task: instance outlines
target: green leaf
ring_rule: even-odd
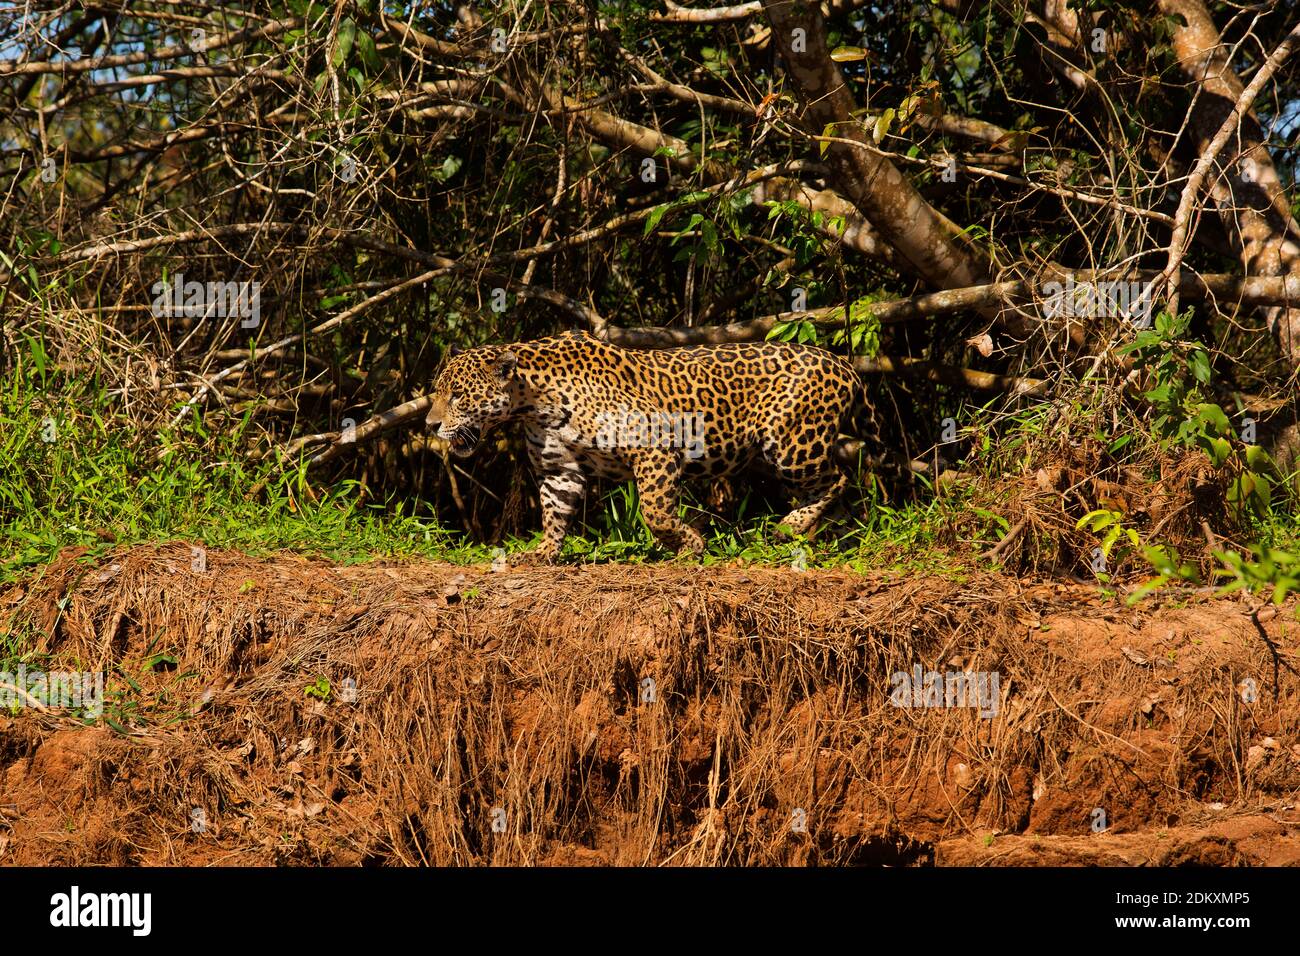
[[[1218,437],[1209,438],[1207,450],[1215,467],[1221,467],[1230,455],[1232,450],[1230,444],[1226,439]]]
[[[116,732],[125,736],[130,734],[128,729],[120,723],[111,717],[105,715],[104,718],[106,724]]]
[[[1278,581],[1275,586],[1271,602],[1275,605],[1281,605],[1284,601],[1288,593],[1293,589],[1297,582],[1295,578],[1284,577]]]
[[[1094,533],[1116,524],[1120,519],[1120,514],[1109,509],[1098,509],[1085,514],[1076,524],[1076,530],[1080,530],[1086,527]]]
[[[1239,578],[1226,584],[1215,592],[1215,596],[1224,596],[1235,592],[1241,590],[1247,586],[1247,581],[1243,578]]]
[[[701,229],[703,241],[706,247],[711,252],[716,252],[720,246],[717,230],[713,222],[706,219],[701,224]]]
[[[1217,404],[1201,403],[1196,408],[1195,415],[1198,420],[1213,426],[1216,432],[1221,435],[1232,433],[1228,418],[1222,409]]]
[[[1135,434],[1131,432],[1121,436],[1114,441],[1109,446],[1109,451],[1113,454],[1119,451],[1134,440]]]
[[[356,32],[355,22],[350,18],[345,18],[340,24],[334,49],[331,56],[331,63],[336,68],[341,66],[346,60],[352,48]]]
[[[1261,514],[1268,511],[1271,505],[1271,498],[1272,482],[1265,476],[1255,474],[1254,479],[1253,497],[1256,508]]]
[[[837,124],[833,121],[825,125],[822,136],[825,137],[830,137],[834,135],[834,129]],[[828,139],[823,138],[819,143],[820,156],[824,157],[831,144]]]
[[[1150,593],[1168,583],[1169,579],[1166,575],[1160,575],[1145,582],[1137,587],[1128,597],[1126,603],[1130,606],[1137,604]]]
[[[656,207],[652,210],[647,218],[645,229],[643,235],[647,235],[656,228],[666,213],[672,208],[672,204],[668,203]],[[774,215],[778,210],[773,210]]]
[[[1162,383],[1145,393],[1144,397],[1153,404],[1160,405],[1168,402],[1171,396],[1171,389],[1169,383]]]
[[[1192,351],[1189,356],[1189,364],[1195,378],[1202,384],[1208,384],[1211,377],[1211,368],[1207,353],[1198,349]]]
[[[883,111],[877,119],[874,125],[872,132],[873,141],[878,144],[884,139],[896,114],[894,109],[890,108]]]
[[[1276,466],[1271,457],[1263,447],[1258,445],[1248,445],[1245,450],[1245,457],[1247,465],[1252,471],[1274,470]]]
[[[831,51],[830,56],[833,61],[838,63],[843,62],[853,62],[865,60],[868,55],[868,51],[861,47],[855,46],[840,46]]]
[[[382,60],[378,54],[374,38],[364,31],[356,34],[356,46],[363,63],[371,72],[378,72],[382,67]]]

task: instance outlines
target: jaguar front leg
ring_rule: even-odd
[[[588,477],[575,465],[552,469],[540,475],[539,492],[542,513],[543,539],[534,552],[536,558],[546,563],[553,563],[559,559],[564,540],[585,496]]]
[[[530,552],[531,559],[545,563],[554,563],[559,559],[564,539],[583,501],[588,483],[588,476],[571,450],[555,433],[542,428],[529,427],[525,433],[530,463],[539,486],[539,496],[542,515],[543,535],[542,542]]]

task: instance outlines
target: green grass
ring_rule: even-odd
[[[392,555],[435,554],[448,559],[468,560],[485,548],[465,548],[436,524],[418,519],[402,503],[360,505],[356,482],[344,482],[310,496],[301,468],[282,473],[273,462],[251,462],[241,454],[248,421],[224,433],[208,432],[196,417],[175,430],[144,436],[118,411],[111,399],[92,381],[55,381],[38,362],[0,388],[0,581],[48,561],[62,548],[81,544],[97,552],[117,545],[174,540],[202,541],[206,546],[262,553],[283,549],[317,553],[342,562]],[[265,480],[266,492],[254,501],[249,490]]]
[[[902,571],[953,574],[969,571],[975,564],[969,549],[954,549],[941,543],[944,535],[960,518],[972,524],[968,502],[955,496],[909,503],[899,507],[887,506],[872,489],[866,499],[853,505],[854,514],[834,521],[812,542],[799,538],[784,541],[778,515],[758,512],[748,494],[741,497],[732,521],[703,521],[707,550],[699,562],[706,565],[738,561],[782,567]],[[586,526],[575,528],[566,543],[565,556],[576,560],[637,562],[670,559],[673,555],[655,542],[638,515],[635,485],[629,483],[616,487],[591,505]],[[975,518],[980,540],[994,543],[1007,526],[1006,521],[985,511]],[[680,512],[685,520],[696,522],[709,517],[700,507],[687,503]],[[506,550],[525,546],[526,542],[511,541]]]

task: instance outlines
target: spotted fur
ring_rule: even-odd
[[[437,377],[426,422],[457,456],[469,456],[490,428],[514,419],[523,423],[532,468],[539,482],[544,534],[538,554],[554,561],[592,478],[635,479],[646,525],[668,547],[698,555],[705,547],[701,535],[678,518],[679,487],[684,478],[728,476],[751,464],[777,477],[796,500],[782,522],[798,534],[810,534],[849,481],[842,468],[844,435],[863,397],[860,379],[849,362],[819,348],[787,343],[729,344],[646,350],[621,348],[579,331],[529,342],[473,348],[450,357]]]

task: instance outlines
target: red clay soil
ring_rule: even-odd
[[[1286,865],[1300,863],[1300,650],[1292,606],[1259,622],[1242,602],[1183,591],[1129,607],[1095,587],[988,574],[952,577],[655,564],[507,568],[461,567],[423,561],[340,566],[287,554],[265,559],[212,551],[194,572],[187,545],[131,548],[93,561],[75,552],[0,594],[0,627],[22,634],[39,653],[27,666],[108,674],[103,716],[89,720],[56,709],[12,708],[0,715],[0,864],[83,864],[1152,865]]]

